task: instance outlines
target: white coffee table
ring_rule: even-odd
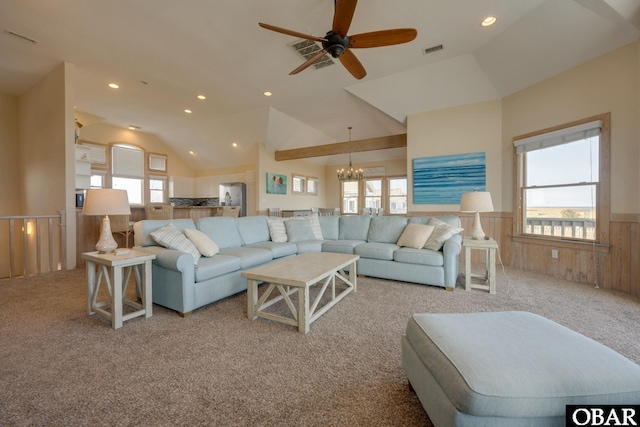
[[[248,279],[248,293],[247,314],[248,318],[254,320],[260,317],[287,324],[297,326],[300,333],[307,334],[309,330],[310,324],[350,293],[356,291],[357,286],[356,265],[359,255],[328,253],[310,252],[277,261],[242,272],[242,276]],[[266,312],[265,309],[282,300],[285,301],[293,317],[285,317],[277,314]],[[311,286],[316,284],[322,287],[312,303],[310,302],[309,291]],[[320,302],[329,286],[331,290],[330,300],[320,307]],[[347,287],[336,295],[336,278],[344,283]],[[269,283],[267,288],[258,299],[258,283]],[[289,296],[298,291],[298,308],[293,304]],[[349,267],[348,275],[342,269]]]

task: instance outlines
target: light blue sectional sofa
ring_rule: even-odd
[[[358,254],[357,273],[361,275],[442,287],[453,289],[457,280],[459,256],[463,239],[460,234],[455,234],[446,241],[440,250],[416,249],[397,246],[397,242],[408,223],[427,224],[431,217],[363,216],[322,216],[318,218],[322,234],[322,240],[302,228],[298,232],[294,226],[288,230],[289,237],[287,242],[272,242],[267,216],[229,217],[210,217],[198,219],[148,220],[139,221],[134,226],[135,248],[157,255],[152,267],[153,303],[172,309],[183,315],[189,315],[194,310],[247,289],[247,282],[240,274],[244,270],[282,258],[310,251]],[[170,223],[180,230],[196,229],[206,234],[219,248],[219,253],[210,257],[201,257],[195,265],[192,255],[158,245],[150,234]],[[435,218],[460,228],[460,219],[455,216],[440,216]]]

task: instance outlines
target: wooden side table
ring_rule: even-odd
[[[125,320],[144,315],[146,319],[152,316],[152,295],[151,262],[157,257],[153,254],[134,250],[130,250],[126,255],[106,254],[95,252],[82,253],[82,259],[86,260],[87,280],[87,311],[89,315],[98,314],[111,321],[112,327],[116,329],[121,328]],[[125,298],[126,290],[132,271],[134,272],[137,292],[141,297],[142,303]],[[97,302],[100,285],[104,279],[109,295],[109,300]],[[123,315],[123,304],[136,310]],[[110,306],[109,310],[102,307]]]
[[[476,289],[488,290],[490,294],[496,294],[496,284],[495,255],[498,244],[494,239],[490,238],[487,240],[477,240],[470,238],[463,238],[463,246],[465,249],[465,290]],[[471,249],[485,250],[486,254],[485,274],[471,274]],[[472,278],[480,278],[485,284],[476,284],[472,283]]]

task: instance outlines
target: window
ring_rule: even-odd
[[[342,213],[347,214],[358,214],[358,187],[359,181],[345,181],[341,183],[342,203]]]
[[[366,208],[372,208],[376,210],[382,206],[382,179],[368,179],[364,180],[365,203],[364,206]]]
[[[150,171],[163,172],[167,172],[167,157],[166,155],[150,153],[148,156],[148,168]]]
[[[306,178],[303,176],[295,174],[293,174],[292,177],[292,194],[305,194],[306,188]]]
[[[388,186],[389,214],[407,214],[407,180],[406,176],[401,178],[388,178]]]
[[[149,178],[149,197],[150,203],[165,203],[166,184],[167,180],[166,177],[162,177],[158,176],[154,177],[153,176]]]
[[[565,239],[604,243],[608,238],[608,226],[601,217],[604,208],[608,212],[609,200],[609,114],[563,126],[514,140],[518,181],[517,208],[518,218],[516,222],[517,234],[550,239]]]
[[[122,189],[127,190],[130,204],[133,205],[140,205],[144,204],[144,153],[141,149],[125,145],[113,145],[111,151],[112,157],[111,171],[112,169],[111,186],[114,189]]]
[[[310,195],[318,195],[318,179],[314,177],[307,177],[307,194]]]
[[[94,189],[98,189],[105,188],[105,178],[106,172],[104,171],[93,171],[93,169],[91,173],[90,184],[90,188]]]

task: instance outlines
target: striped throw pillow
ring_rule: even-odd
[[[150,233],[153,239],[160,245],[167,248],[172,249],[191,254],[194,260],[194,265],[197,263],[201,256],[201,254],[195,245],[186,237],[182,231],[181,231],[171,223],[155,231]]]

